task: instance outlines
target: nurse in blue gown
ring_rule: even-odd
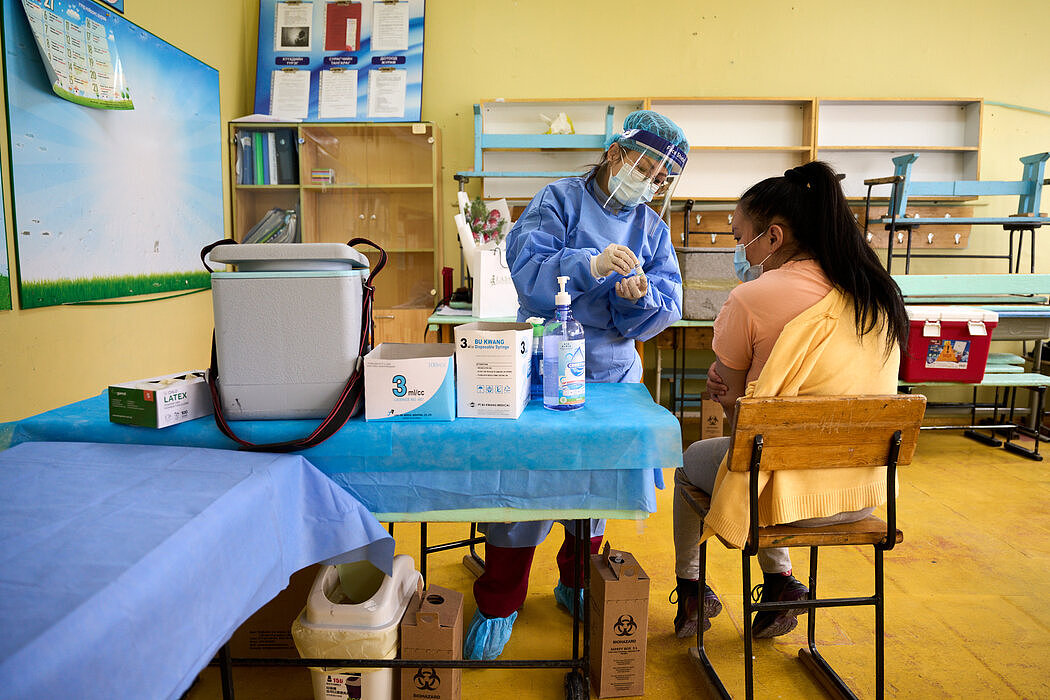
[[[553,318],[558,276],[567,276],[573,315],[585,329],[586,377],[588,382],[640,382],[643,364],[635,349],[635,340],[648,340],[682,317],[682,281],[669,229],[662,217],[687,158],[688,144],[682,130],[667,118],[653,111],[639,110],[624,119],[624,130],[607,148],[600,163],[584,176],[565,178],[544,187],[531,201],[507,236],[507,259],[519,299],[518,321],[531,317]],[[495,659],[502,653],[527,592],[528,579],[535,548],[549,533],[553,521],[484,524],[486,569],[473,585],[478,608],[464,638],[465,659]],[[582,618],[582,575],[574,579],[572,523],[566,522],[564,542],[557,556],[560,579],[554,591],[556,601],[571,612],[575,598],[577,614]],[[581,567],[587,565],[586,552],[597,553],[601,544],[605,521],[590,521],[589,542],[580,541]],[[661,209],[660,213],[646,205],[654,200]]]

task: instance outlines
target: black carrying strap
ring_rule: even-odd
[[[364,283],[361,322],[361,335],[357,362],[331,411],[311,433],[305,437],[276,443],[258,444],[242,439],[235,434],[225,417],[219,392],[219,375],[214,331],[212,341],[211,362],[207,378],[213,406],[216,425],[222,433],[239,444],[241,450],[261,452],[289,452],[307,449],[323,442],[343,427],[348,419],[360,412],[363,407],[364,397],[363,357],[371,347],[373,339],[372,308],[375,288],[372,283],[375,277],[386,264],[387,254],[381,247],[368,239],[354,238],[346,244],[352,247],[358,244],[365,244],[379,250],[380,258]],[[225,239],[205,247],[201,252],[202,261],[209,270],[205,257],[215,247],[232,241]]]

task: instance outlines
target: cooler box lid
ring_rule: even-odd
[[[236,265],[241,272],[268,271],[343,270],[369,267],[369,262],[366,256],[348,245],[336,243],[264,243],[262,244],[238,244],[219,246],[213,249],[209,256],[213,262]]]
[[[979,321],[989,323],[997,323],[999,317],[996,312],[977,307],[946,305],[906,305],[906,310],[910,321],[929,321],[960,322]]]

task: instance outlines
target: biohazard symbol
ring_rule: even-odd
[[[637,625],[632,616],[628,614],[622,614],[617,620],[613,628],[617,636],[631,636],[637,629]]]
[[[431,691],[437,690],[440,685],[440,678],[437,674],[435,668],[419,668],[413,678],[414,684],[417,689]]]

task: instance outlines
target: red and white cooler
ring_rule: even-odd
[[[955,306],[914,305],[906,307],[910,323],[910,329],[907,349],[903,352],[899,377],[906,382],[944,381],[949,382],[978,383],[982,380],[989,352],[990,336],[998,321],[998,313],[977,307]]]

